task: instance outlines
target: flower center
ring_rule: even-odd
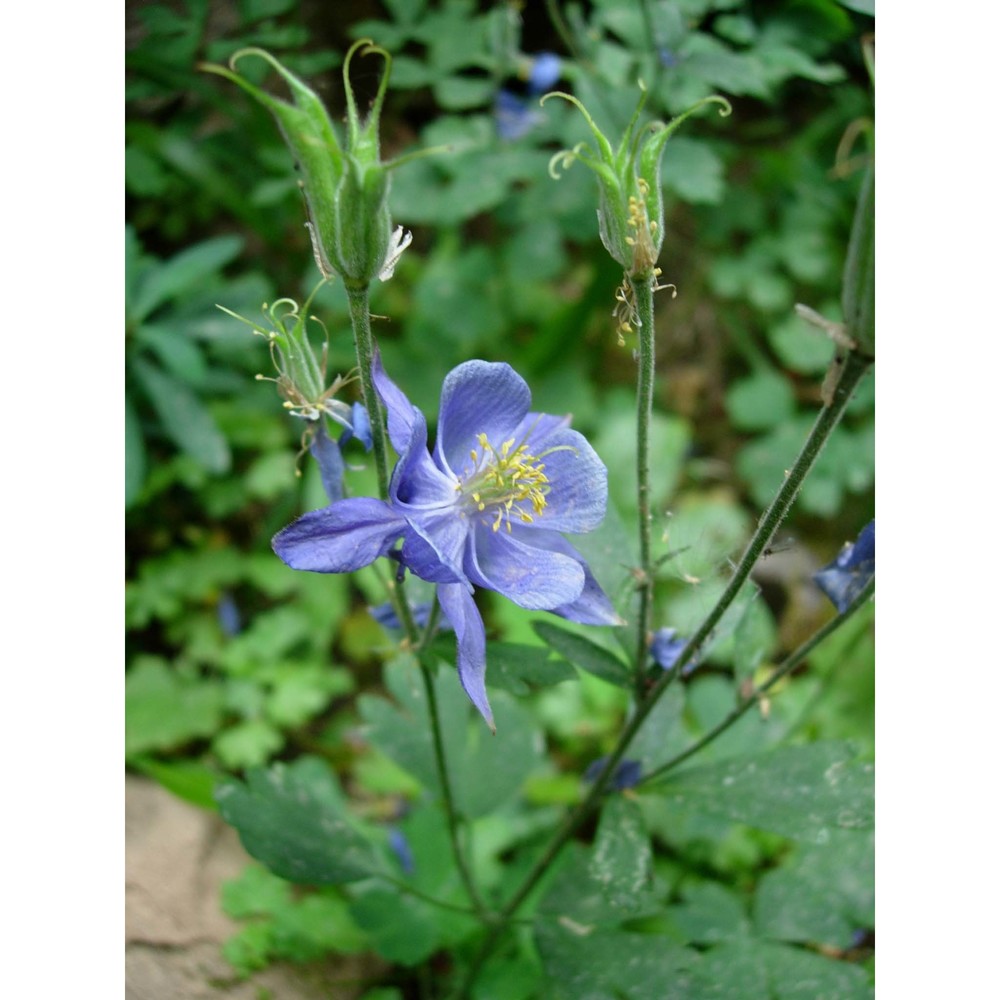
[[[550,452],[544,452],[539,456],[531,455],[525,443],[515,447],[513,438],[503,442],[499,449],[493,447],[482,432],[477,437],[480,447],[471,451],[472,468],[456,486],[456,490],[469,499],[478,511],[483,512],[489,510],[494,533],[505,523],[510,533],[512,515],[524,523],[531,523],[546,507],[546,496],[550,487],[541,459]]]

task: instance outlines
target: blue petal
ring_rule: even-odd
[[[354,402],[352,406],[351,426],[344,431],[340,438],[339,442],[342,447],[354,437],[364,446],[366,451],[371,451],[373,443],[370,421],[367,409],[362,403]]]
[[[426,424],[421,413],[386,374],[382,365],[380,352],[376,349],[372,364],[372,376],[377,391],[387,412],[387,424],[390,440],[397,453],[402,455],[411,444],[411,437],[414,425],[418,420],[424,423],[424,442],[426,446]]]
[[[552,613],[569,620],[584,624],[603,625],[621,625],[625,623],[615,611],[612,603],[591,572],[585,560],[570,542],[557,533],[537,530],[531,530],[530,535],[523,536],[532,546],[567,556],[578,562],[584,573],[584,587],[579,597],[570,603],[547,609]],[[529,526],[524,526],[524,530],[528,530]]]
[[[343,498],[344,461],[338,443],[330,438],[321,419],[318,423],[315,433],[309,447],[310,452],[319,465],[322,483],[332,504]],[[348,436],[350,432],[344,431],[344,437]]]
[[[688,643],[686,639],[676,637],[676,629],[670,628],[661,628],[656,631],[650,644],[650,652],[655,662],[666,671],[671,670]]]
[[[562,70],[562,64],[559,56],[550,52],[539,52],[532,64],[529,75],[528,82],[530,92],[536,96],[540,95],[554,86],[560,77]]]
[[[507,364],[474,360],[459,365],[446,376],[442,389],[435,455],[436,462],[442,469],[458,474],[471,465],[470,450],[480,449],[478,434],[485,434],[491,445],[498,448],[509,438],[530,407],[531,394],[526,382]]]
[[[454,629],[457,640],[457,660],[459,679],[470,700],[482,715],[492,730],[496,731],[485,687],[486,656],[485,649],[485,630],[482,619],[472,595],[460,584],[438,586],[438,598],[443,612]]]
[[[401,554],[403,565],[420,578],[435,583],[462,583],[471,593],[472,585],[468,580],[463,565],[463,558],[468,532],[467,523],[450,510],[434,515],[409,518],[410,529],[405,536]]]
[[[388,843],[400,864],[401,869],[405,875],[413,875],[415,868],[413,854],[406,836],[396,827],[391,827],[388,832]]]
[[[642,765],[640,761],[626,758],[618,763],[612,776],[610,783],[615,790],[621,791],[634,786],[638,783],[642,775]],[[603,756],[592,761],[583,774],[583,781],[594,782],[607,764],[608,756]]]
[[[832,602],[840,613],[844,612],[865,587],[875,572],[875,523],[873,519],[863,530],[854,544],[847,543],[834,560],[814,575],[815,582]]]
[[[550,488],[546,496],[546,507],[533,523],[540,528],[569,533],[586,533],[599,526],[606,513],[608,491],[606,466],[583,436],[565,425],[565,417],[561,422],[546,415],[529,414],[516,429],[516,440],[525,440],[531,454],[537,456],[550,449],[556,449],[542,458]]]
[[[581,563],[570,556],[533,543],[532,533],[515,527],[510,534],[503,528],[495,533],[488,525],[478,524],[473,534],[474,548],[470,549],[466,567],[467,575],[474,584],[496,591],[522,607],[531,610],[548,610],[575,602],[583,592],[585,576]]]
[[[277,555],[293,569],[330,573],[350,572],[368,565],[391,548],[396,539],[405,532],[407,522],[382,501],[371,498],[352,498],[340,501],[328,507],[308,513],[277,534],[272,541],[272,546]]]
[[[496,94],[494,106],[494,114],[499,138],[508,141],[513,141],[528,133],[542,117],[540,113],[528,107],[527,102],[517,95],[506,89],[500,89]]]

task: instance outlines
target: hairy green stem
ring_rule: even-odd
[[[420,669],[426,695],[431,725],[435,759],[443,800],[452,850],[460,877],[476,912],[483,921],[489,922],[492,918],[479,894],[461,844],[458,816],[454,801],[449,775],[437,700],[430,669],[420,660]]]
[[[549,866],[596,807],[633,738],[670,684],[698,652],[736,596],[790,508],[804,480],[841,417],[858,383],[872,363],[872,359],[851,351],[841,365],[838,378],[804,445],[771,504],[762,517],[725,590],[683,650],[671,670],[665,672],[638,704],[585,798],[567,816],[542,854],[497,916],[474,958],[458,994],[460,1000],[468,1000],[476,978],[496,947],[509,921],[537,884]]]
[[[638,317],[637,329],[639,348],[637,384],[637,449],[636,456],[637,494],[639,517],[639,554],[638,581],[639,605],[636,624],[637,637],[634,676],[638,694],[641,690],[647,658],[648,639],[651,627],[655,575],[652,557],[652,520],[649,457],[649,436],[652,417],[655,370],[655,328],[653,306],[653,286],[656,278],[651,275],[643,278],[635,277],[629,279],[635,295]]]
[[[381,499],[389,499],[389,464],[387,438],[382,410],[372,375],[375,346],[371,330],[367,285],[355,286],[346,284],[364,405],[369,413],[374,455]],[[447,765],[437,699],[430,669],[418,655],[418,662],[426,694],[434,748],[435,763],[443,800],[452,849],[457,868],[477,914],[483,919],[488,919],[489,915],[478,893],[461,846],[458,819]],[[409,649],[421,651],[430,632],[421,637],[405,595],[402,581],[386,580],[391,601],[404,630]]]
[[[368,289],[368,285],[356,286],[346,285],[364,405],[368,411],[372,434],[373,449],[379,486],[380,496],[384,501],[388,497],[389,472],[387,439],[381,406],[372,376],[372,363],[374,355],[374,340],[371,332]]]
[[[723,720],[697,740],[663,764],[642,777],[636,785],[644,785],[661,777],[695,754],[706,745],[712,742],[736,722],[773,687],[802,663],[816,647],[848,621],[856,612],[868,602],[874,592],[875,582],[873,577],[842,614],[838,615],[797,648],[759,685],[736,706]]]

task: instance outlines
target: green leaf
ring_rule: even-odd
[[[125,401],[125,506],[126,510],[134,504],[141,492],[145,479],[146,457],[141,425],[137,414],[126,392]]]
[[[214,811],[216,807],[214,796],[214,790],[220,778],[219,772],[194,760],[184,760],[169,762],[163,762],[147,756],[129,757],[129,765],[152,778],[169,791],[180,798],[201,808]]]
[[[686,886],[683,891],[683,902],[670,908],[669,914],[672,921],[683,933],[683,941],[700,944],[712,944],[732,938],[744,937],[749,934],[750,925],[743,902],[735,892],[717,882],[708,881]]]
[[[207,471],[220,474],[230,469],[231,457],[228,444],[208,410],[187,386],[140,359],[134,362],[132,368],[139,379],[160,419],[164,430],[179,448],[198,462]]]
[[[579,922],[573,914],[565,914],[554,921],[537,921],[535,939],[549,982],[545,997],[555,1000],[664,1000],[665,984],[669,984],[669,1000],[695,1000],[703,995],[693,992],[691,972],[699,960],[697,953],[676,945],[659,935],[631,933],[615,929],[591,927]]]
[[[807,942],[845,949],[850,947],[858,927],[874,927],[874,838],[870,832],[834,831],[823,845],[799,845],[793,858],[779,868],[764,874],[757,887],[754,905],[755,927],[762,936],[790,942]]]
[[[235,725],[216,736],[211,746],[226,768],[236,769],[262,765],[284,745],[284,737],[276,727],[264,719],[249,719]],[[245,689],[254,692],[260,690],[254,687]]]
[[[371,946],[384,959],[407,966],[415,965],[427,958],[437,950],[439,944],[431,907],[420,900],[394,890],[379,887],[367,891],[351,903],[350,912],[353,919],[370,936]]]
[[[873,993],[868,974],[863,968],[843,961],[836,961],[812,952],[788,946],[761,942],[756,949],[766,969],[771,988],[770,995],[778,1000],[871,1000]]]
[[[473,716],[470,705],[452,666],[446,665],[433,679],[447,760],[460,761],[462,766],[452,771],[453,794],[459,811],[470,818],[485,815],[516,794],[527,776],[541,762],[543,742],[539,729],[529,714],[501,690],[489,694],[498,732],[493,736],[478,715]],[[368,737],[375,746],[438,795],[439,789],[425,692],[418,665],[411,655],[402,655],[385,665],[385,682],[396,703],[377,697],[365,696],[358,700],[361,715],[368,726]]]
[[[827,336],[795,314],[769,328],[768,341],[784,365],[795,372],[808,375],[820,375],[827,369],[834,352],[834,346]],[[820,310],[826,315],[833,311]]]
[[[160,266],[146,271],[129,310],[132,321],[137,323],[142,321],[161,305],[194,289],[204,282],[207,275],[214,273],[237,257],[243,247],[243,240],[236,236],[222,236],[196,245],[183,251]]]
[[[694,204],[718,204],[723,199],[724,189],[723,162],[705,141],[679,136],[670,139],[666,148],[663,166],[663,187],[673,192],[685,201]]]
[[[575,671],[561,659],[553,658],[549,649],[521,644],[501,642],[487,642],[488,681],[491,688],[498,688],[518,696],[526,694],[534,688],[551,686],[576,677]]]
[[[276,764],[267,769],[255,769],[249,772],[245,782],[234,780],[219,786],[216,797],[223,819],[236,828],[247,851],[274,873],[293,882],[325,884],[342,884],[380,873],[384,868],[372,840],[363,834],[348,812],[346,803],[336,779],[324,762],[316,758],[304,757],[290,765]]]
[[[747,1000],[751,998],[772,998],[768,985],[767,967],[759,952],[759,943],[751,939],[736,938],[722,943],[704,952],[699,963],[694,969],[692,997],[701,1000]]]
[[[212,735],[221,724],[223,713],[223,691],[219,682],[197,679],[182,678],[163,661],[154,657],[140,657],[126,676],[125,689],[126,723],[125,748],[127,756],[155,750],[169,750],[196,738]]]
[[[615,655],[583,636],[546,621],[535,621],[533,625],[534,630],[544,642],[571,663],[614,685],[628,689],[632,686],[631,675],[627,666]]]
[[[601,887],[610,904],[617,909],[631,911],[637,909],[641,896],[651,888],[652,847],[638,803],[629,800],[620,795],[612,795],[603,807],[591,856],[589,874]]]
[[[793,414],[795,409],[795,397],[788,380],[775,372],[762,370],[731,384],[726,394],[726,407],[735,427],[746,430],[758,430],[767,429],[779,424]]]
[[[695,807],[711,815],[720,816],[779,833],[790,838],[823,843],[836,829],[869,829],[873,824],[873,764],[857,761],[854,749],[846,743],[817,743],[801,746],[787,746],[673,773],[657,790],[680,806]]]

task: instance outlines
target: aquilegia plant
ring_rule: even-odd
[[[664,239],[661,164],[675,128],[697,108],[729,102],[712,96],[668,124],[642,121],[645,92],[620,144],[609,142],[576,96],[558,93],[584,113],[596,149],[581,143],[552,160],[565,170],[578,160],[597,175],[599,238],[623,273],[614,314],[618,336],[637,338],[636,559],[621,548],[632,589],[615,606],[571,538],[599,530],[608,508],[608,471],[595,450],[564,416],[535,412],[527,382],[506,363],[467,359],[444,378],[433,444],[425,416],[407,398],[405,373],[387,373],[371,332],[368,284],[388,279],[408,240],[389,218],[389,172],[412,157],[381,162],[378,129],[392,60],[384,49],[359,41],[346,57],[347,135],[344,141],[316,94],[269,54],[249,49],[213,71],[238,84],[273,113],[300,171],[320,279],[343,281],[350,308],[358,369],[330,380],[323,351],[306,336],[307,308],[272,309],[270,339],[284,406],[307,427],[302,443],[319,462],[330,505],[304,514],[273,537],[274,552],[293,570],[340,574],[373,567],[392,609],[379,609],[403,650],[387,667],[386,682],[398,703],[361,699],[372,740],[425,790],[411,802],[412,822],[386,827],[352,812],[332,770],[313,757],[249,774],[219,787],[219,807],[251,853],[275,873],[296,882],[338,887],[363,940],[395,962],[413,965],[447,949],[422,994],[469,998],[785,996],[781,982],[831,982],[824,957],[750,937],[745,914],[730,900],[726,919],[682,912],[653,859],[651,831],[689,822],[692,807],[820,844],[871,824],[871,773],[845,744],[813,744],[752,751],[688,769],[679,766],[714,742],[768,695],[870,599],[874,589],[874,526],[817,577],[839,615],[777,665],[750,656],[746,612],[756,596],[749,579],[873,358],[870,183],[859,205],[844,281],[849,300],[817,421],[741,556],[697,627],[680,630],[656,603],[665,560],[653,531],[650,440],[655,364],[654,300]],[[487,693],[492,678],[510,690],[562,680],[566,661],[615,685],[630,702],[620,732],[609,733],[580,774],[567,810],[507,812],[508,826],[487,823],[491,810],[519,792],[541,740],[505,692]],[[686,678],[704,668],[722,633],[733,636],[743,671],[737,698],[688,742],[681,738]],[[523,609],[547,612],[597,632],[539,621],[535,630],[558,661],[536,645],[489,643],[476,592],[490,590]],[[347,495],[341,451],[352,439],[371,449],[379,495]],[[350,81],[351,59],[357,54],[381,58],[385,67],[370,115],[362,122]],[[268,63],[291,89],[291,104],[239,76],[237,64],[251,55]],[[453,699],[454,675],[495,734],[469,730],[465,703]],[[411,575],[435,595],[429,605],[408,599]],[[357,377],[364,406],[340,398]],[[849,987],[830,986],[830,995],[858,995],[852,966]],[[436,639],[439,624],[450,626],[456,640]],[[722,927],[745,928],[730,942]],[[698,919],[713,932],[698,936]],[[803,855],[821,873],[823,861]]]

